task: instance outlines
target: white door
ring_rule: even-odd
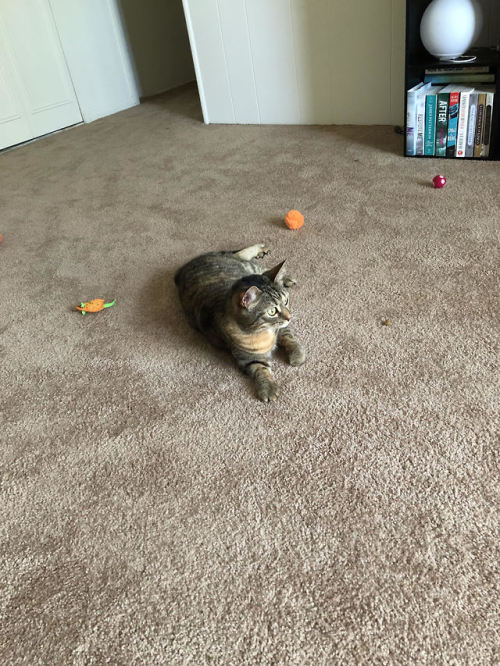
[[[82,118],[60,43],[48,0],[0,0],[0,149],[31,139],[80,122]]]

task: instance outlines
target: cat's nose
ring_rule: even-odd
[[[288,321],[291,319],[291,315],[290,311],[286,308],[283,308],[282,311],[282,318],[287,321]]]

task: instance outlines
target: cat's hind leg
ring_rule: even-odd
[[[241,259],[245,261],[250,261],[256,258],[261,258],[269,253],[269,249],[263,243],[259,243],[249,247],[236,251],[233,253]]]
[[[281,282],[285,288],[290,288],[296,286],[297,282],[296,281],[292,276],[286,275],[284,277]]]

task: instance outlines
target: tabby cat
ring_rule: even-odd
[[[271,353],[277,345],[285,349],[290,364],[297,367],[305,362],[305,352],[287,327],[291,318],[288,289],[296,284],[294,279],[288,276],[280,277],[284,262],[267,271],[263,270],[256,260],[268,253],[262,243],[237,251],[210,252],[193,259],[176,271],[175,280],[182,305],[191,324],[205,335],[214,346],[230,349],[240,368],[254,380],[258,397],[264,402],[273,401],[278,397],[278,388],[271,371]]]

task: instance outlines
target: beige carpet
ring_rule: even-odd
[[[0,664],[258,664],[498,664],[497,417],[499,164],[401,158],[402,139],[389,127],[281,127],[203,126],[195,90],[189,86],[122,113],[0,155],[1,234],[0,347],[1,429]],[[240,248],[260,240],[274,248],[267,264],[286,258],[299,283],[292,300],[295,330],[309,352],[306,366],[294,370],[278,358],[275,369],[282,393],[277,404],[259,404],[247,379],[185,324],[171,278],[178,265],[204,250]],[[71,307],[94,297],[117,298],[115,307],[84,318]],[[280,219],[292,206],[306,214],[306,224],[300,232],[287,231]],[[433,174],[445,173],[449,184],[441,192],[429,186]]]

